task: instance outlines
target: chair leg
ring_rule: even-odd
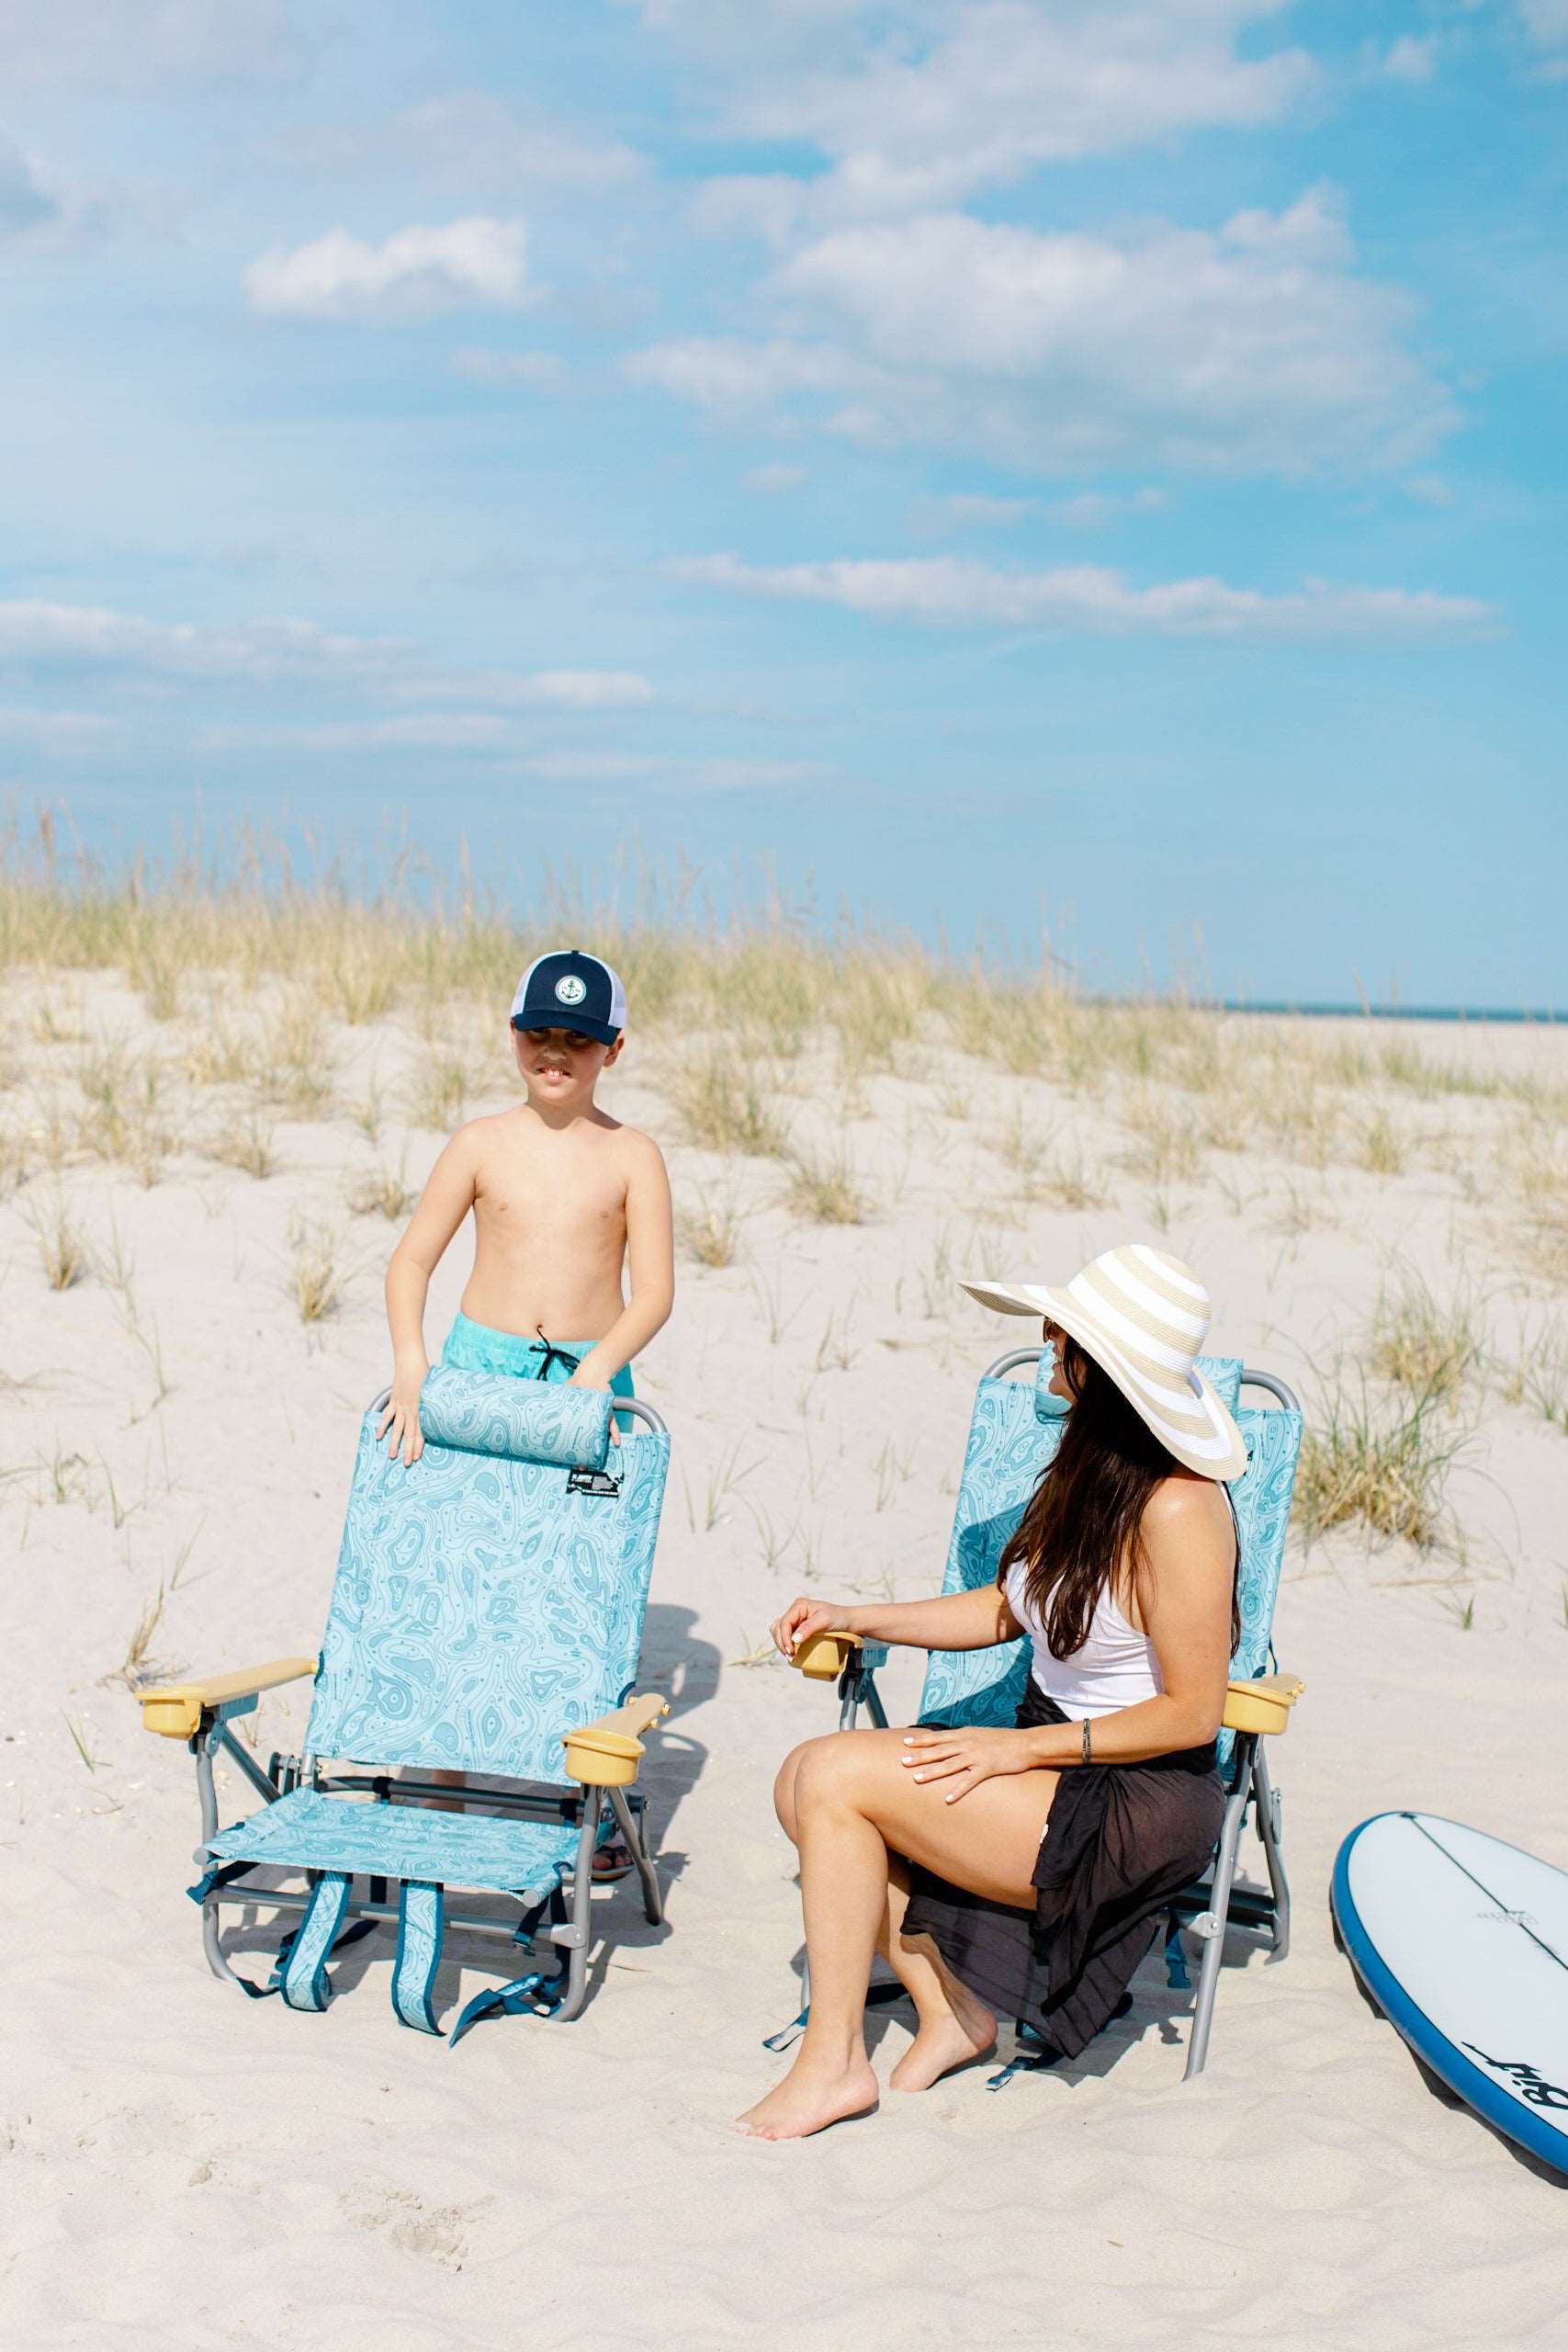
[[[641,1884],[646,1917],[649,1924],[660,1924],[663,1917],[661,1893],[654,1866],[646,1850],[645,1844],[623,1789],[612,1788],[609,1793],[617,1826],[631,1855]]]
[[[190,1743],[196,1762],[201,1842],[196,1859],[199,1868],[207,1867],[206,1846],[218,1834],[219,1821],[209,1731],[199,1731]],[[220,1948],[220,1905],[210,1899],[201,1905],[201,1928],[204,1957],[212,1975],[244,1995],[249,1988],[225,1958]]]
[[[1271,1960],[1283,1960],[1289,1952],[1291,1929],[1291,1895],[1280,1846],[1278,1795],[1271,1788],[1264,1742],[1259,1740],[1253,1768],[1252,1781],[1259,1836],[1263,1845],[1274,1903],[1274,1921]]]
[[[1202,2071],[1206,2060],[1240,1834],[1248,1796],[1248,1774],[1244,1770],[1237,1790],[1227,1801],[1213,1874],[1209,1911],[1192,1923],[1195,1930],[1205,1939],[1184,2080],[1190,2080]]]
[[[603,1792],[586,1788],[583,1792],[584,1808],[574,1866],[569,1923],[551,1931],[551,1940],[569,1954],[565,1993],[551,2013],[558,2021],[570,2021],[581,2010],[586,1993],[588,1949],[591,1937],[592,1876],[592,1860],[596,1844]]]

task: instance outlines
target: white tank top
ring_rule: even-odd
[[[1148,1637],[1136,1630],[1117,1604],[1108,1583],[1099,1595],[1086,1639],[1079,1649],[1066,1659],[1057,1658],[1049,1648],[1043,1623],[1028,1607],[1025,1598],[1026,1568],[1021,1561],[1009,1569],[1005,1591],[1012,1614],[1032,1640],[1033,1681],[1075,1721],[1097,1718],[1162,1693],[1164,1687],[1157,1658]]]

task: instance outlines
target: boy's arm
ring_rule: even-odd
[[[423,1315],[431,1274],[474,1202],[479,1157],[477,1138],[471,1126],[459,1130],[441,1153],[413,1215],[390,1260],[385,1283],[389,1324],[394,1350],[394,1374],[390,1395],[378,1429],[378,1437],[389,1433],[389,1454],[412,1464],[424,1450],[418,1413],[418,1397],[429,1366],[423,1336]]]
[[[659,1148],[645,1135],[626,1135],[628,1160],[626,1206],[628,1300],[621,1315],[583,1360],[573,1378],[574,1385],[606,1387],[616,1373],[634,1359],[669,1318],[674,1297],[674,1253],[671,1202],[667,1171]]]

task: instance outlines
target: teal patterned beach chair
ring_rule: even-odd
[[[397,1929],[391,1999],[400,2022],[435,2034],[434,1987],[446,1928],[505,1939],[537,1965],[468,2002],[452,2027],[453,2042],[483,2015],[527,2011],[565,2020],[579,2011],[586,1991],[594,1849],[618,1829],[631,1852],[650,1924],[662,1916],[637,1775],[643,1734],[668,1708],[658,1695],[632,1696],[669,1454],[669,1434],[649,1406],[594,1391],[439,1368],[428,1374],[419,1406],[426,1449],[412,1466],[390,1460],[375,1432],[382,1398],[365,1414],[321,1656],[139,1693],[148,1729],[186,1741],[195,1758],[201,1817],[197,1904],[213,1974],[254,1997],[276,1991],[293,2009],[324,2009],[333,1952],[385,1925]],[[303,1752],[260,1764],[231,1729],[264,1690],[307,1674],[315,1681]],[[220,1915],[225,1904],[291,1922],[265,1985],[240,1975],[220,1945]],[[251,1815],[220,1831],[213,1767],[220,1752],[263,1800]],[[512,1784],[452,1792],[428,1776],[445,1769]],[[611,1405],[640,1425],[611,1449]]]
[[[1232,1359],[1201,1358],[1199,1364],[1237,1421],[1249,1455],[1247,1473],[1229,1488],[1238,1524],[1240,1638],[1233,1660],[1218,1758],[1228,1797],[1212,1869],[1172,1905],[1165,1951],[1171,1985],[1188,1985],[1183,1930],[1196,1933],[1203,1951],[1185,2076],[1199,2075],[1206,2060],[1224,1941],[1228,1928],[1265,1935],[1274,1961],[1286,1957],[1290,1934],[1290,1894],[1281,1852],[1280,1799],[1271,1787],[1262,1740],[1284,1729],[1303,1686],[1296,1677],[1270,1672],[1272,1623],[1302,1434],[1300,1406],[1283,1381]],[[1021,1367],[1043,1365],[1043,1350],[1011,1351],[991,1365],[979,1381],[942,1591],[951,1593],[995,1582],[1001,1554],[1060,1439],[1062,1421],[1037,1409],[1038,1384],[1007,1377]],[[920,1721],[1011,1725],[1029,1678],[1030,1645],[1024,1640],[986,1649],[931,1653],[919,1705]],[[887,1723],[874,1679],[887,1654],[884,1645],[828,1633],[803,1645],[795,1661],[808,1677],[838,1681],[841,1727],[852,1727],[863,1705],[875,1726]],[[1266,1888],[1236,1881],[1239,1838],[1250,1810],[1261,1841],[1269,1881]],[[1016,2072],[1054,2064],[1055,2053],[1021,2024],[1020,2056],[992,2079],[998,2088]],[[805,2021],[805,2010],[766,2046],[786,2048]],[[1271,1396],[1275,1410],[1239,1404],[1244,1387]],[[901,1987],[878,1984],[873,1998],[898,1998]]]

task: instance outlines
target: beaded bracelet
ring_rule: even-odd
[[[1081,1752],[1080,1762],[1085,1766],[1092,1761],[1091,1754],[1090,1718],[1085,1717],[1081,1724]]]

